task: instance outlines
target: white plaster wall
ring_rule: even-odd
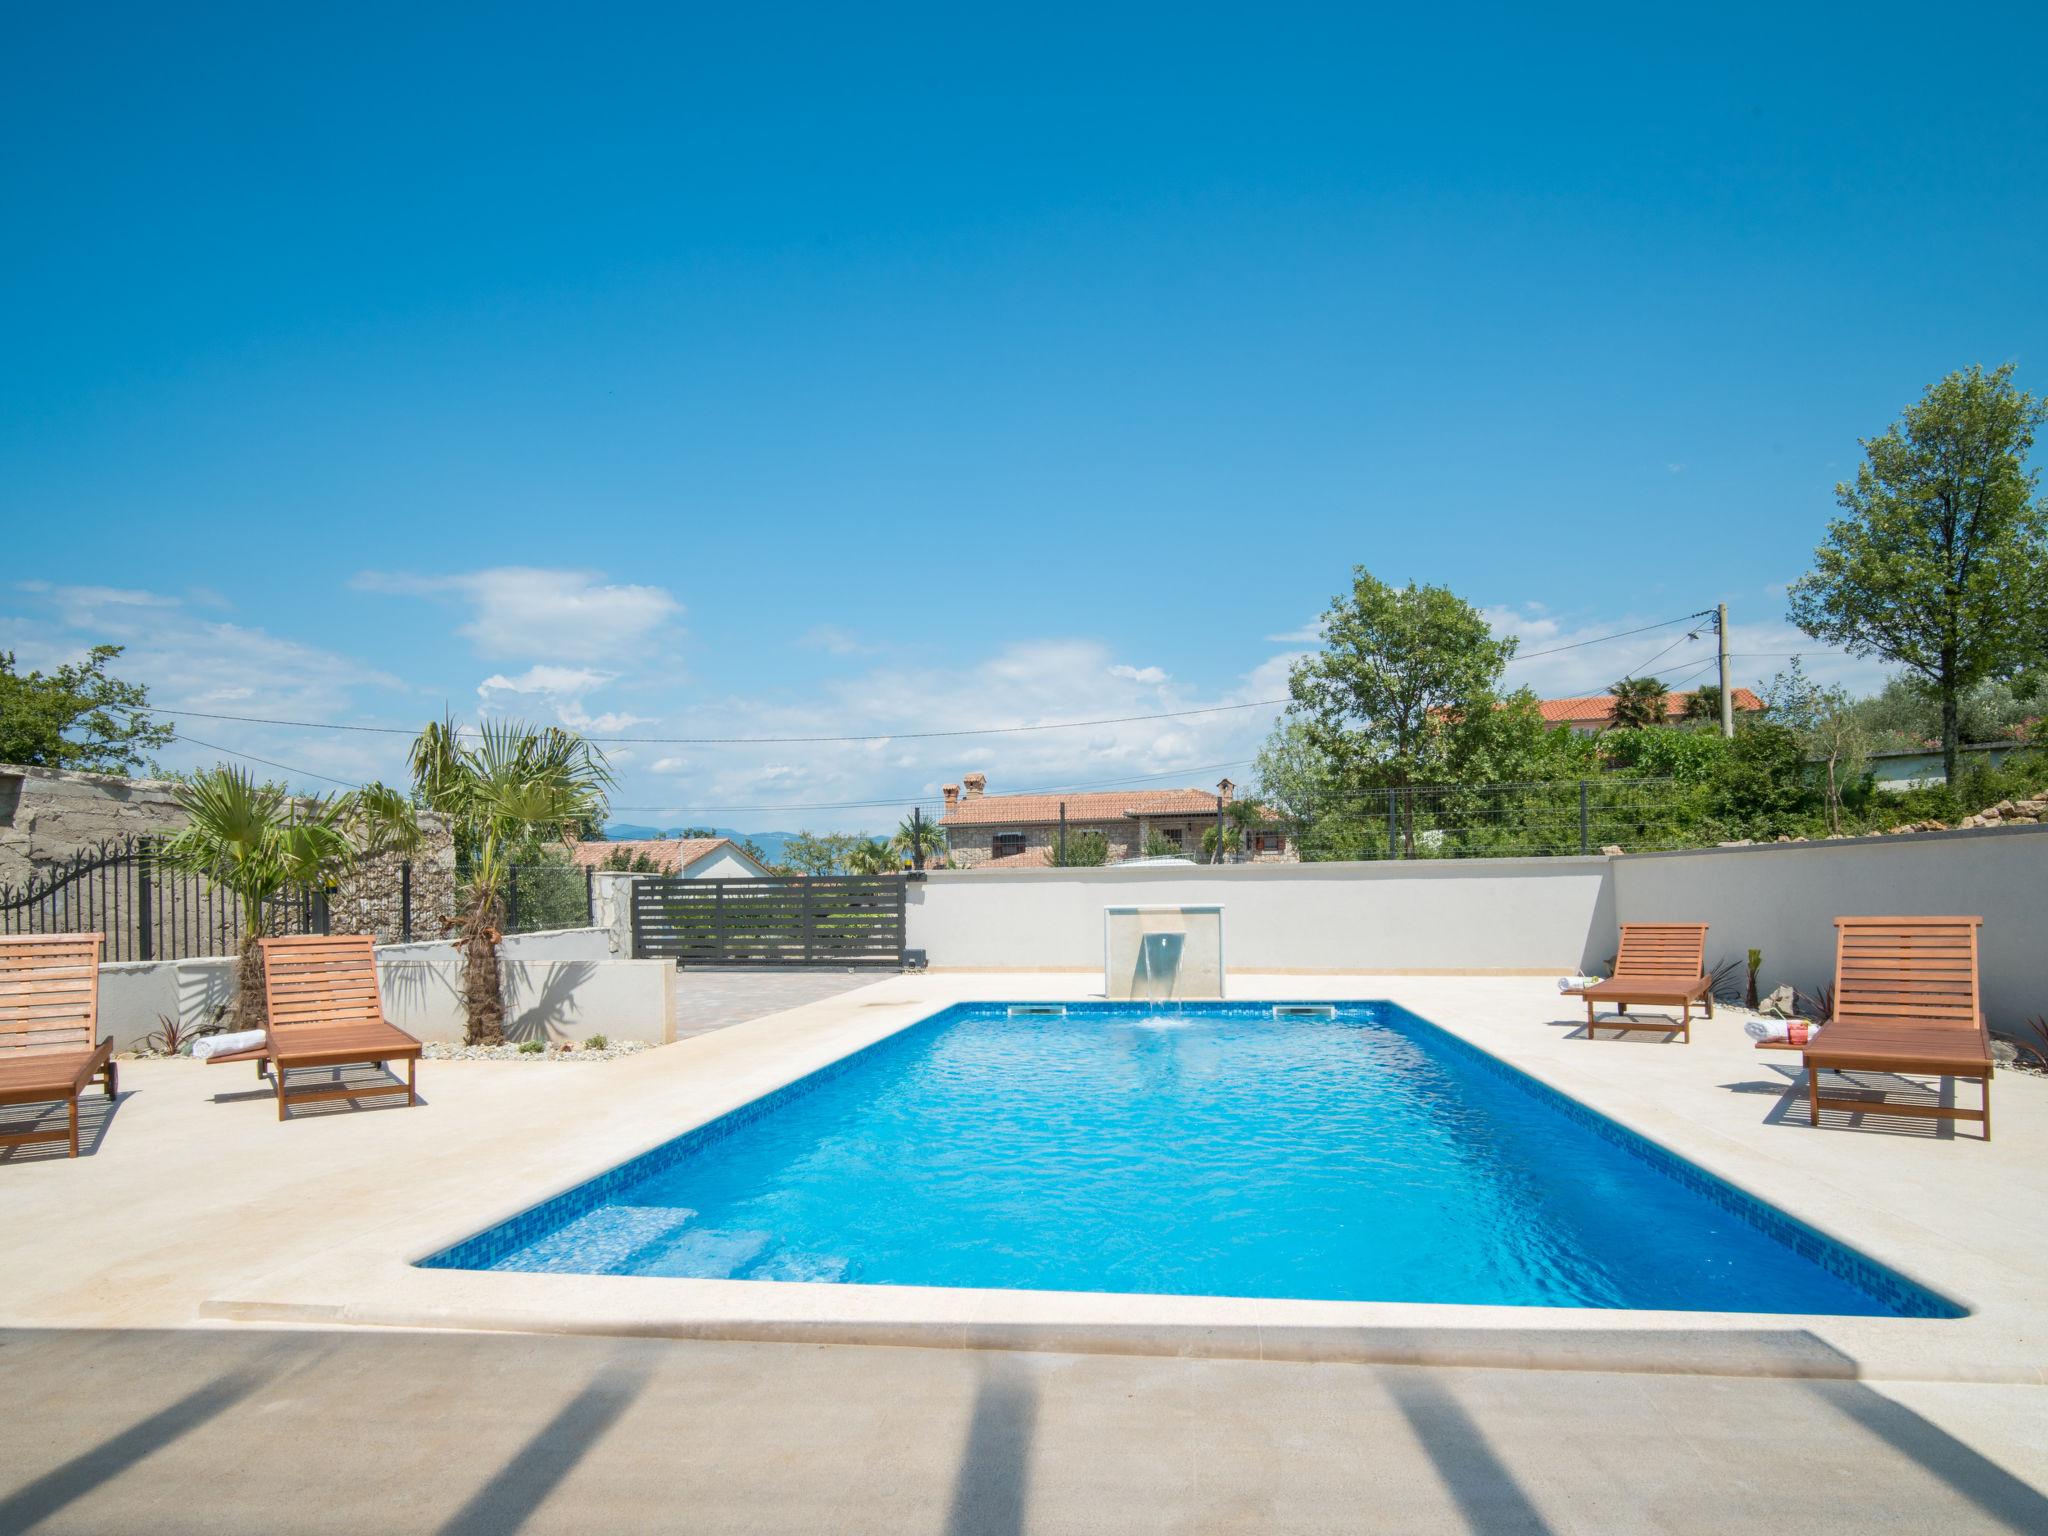
[[[726,846],[690,864],[684,872],[685,877],[691,879],[722,879],[761,878],[765,872],[732,848]]]
[[[673,965],[666,962],[604,959],[505,960],[506,1037],[513,1040],[581,1041],[593,1034],[662,1044],[673,1038]],[[464,1035],[460,963],[450,959],[397,959],[386,963],[380,956],[379,977],[387,1018],[424,1041],[460,1042]]]
[[[614,960],[601,930],[566,930],[556,934],[520,935],[506,941],[503,963],[508,1035],[515,1039],[583,1040],[592,1033],[661,1044],[673,1038],[674,965],[666,961]],[[113,1038],[117,1050],[131,1050],[160,1026],[160,1015],[173,1015],[190,1026],[208,1022],[233,998],[235,959],[113,963],[101,967],[100,1032]],[[459,958],[450,944],[383,945],[378,951],[380,990],[390,1020],[423,1040],[457,1042],[463,1036]]]
[[[1564,974],[1613,948],[1614,918],[1606,858],[1535,859],[935,872],[908,888],[907,944],[924,950],[935,968],[1100,969],[1103,963],[1103,907],[1163,903],[1222,904],[1224,960],[1229,971],[1427,970]]]
[[[1761,988],[1787,983],[1805,992],[1833,979],[1835,915],[1981,915],[1980,970],[1985,1012],[1992,1028],[2011,1031],[2030,1015],[2048,1014],[2048,825],[1624,856],[1613,860],[1616,902],[1623,920],[1707,921],[1709,962],[1757,947],[1763,952]]]

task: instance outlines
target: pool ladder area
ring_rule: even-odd
[[[1292,1005],[1277,1004],[1272,1007],[1271,1016],[1274,1020],[1307,1018],[1331,1020],[1335,1018],[1335,1009],[1333,1005],[1298,1004]]]

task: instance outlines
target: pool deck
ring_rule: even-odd
[[[1388,997],[1971,1309],[1961,1320],[1923,1320],[1316,1302],[422,1270],[411,1262],[960,999],[1086,998],[1098,983],[1086,975],[959,973],[897,977],[612,1063],[431,1063],[422,1074],[424,1107],[305,1113],[283,1127],[249,1068],[158,1062],[128,1063],[116,1112],[93,1111],[86,1156],[73,1162],[30,1147],[0,1161],[14,1241],[0,1255],[0,1325],[97,1327],[252,1322],[638,1334],[762,1341],[934,1345],[1298,1360],[2031,1384],[2048,1383],[2048,1336],[2039,1304],[2048,1240],[2035,1216],[2048,1193],[2048,1080],[2009,1072],[1996,1081],[1997,1141],[1901,1118],[1811,1129],[1786,1056],[1754,1051],[1729,1017],[1697,1024],[1690,1047],[1648,1033],[1593,1041],[1547,983],[1515,978],[1233,976],[1232,996],[1281,1000]]]

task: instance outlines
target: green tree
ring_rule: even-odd
[[[813,834],[803,829],[784,841],[783,866],[795,874],[809,876],[823,876],[838,873],[845,869],[855,850],[865,840],[853,834]]]
[[[269,931],[270,905],[289,889],[329,887],[361,857],[388,851],[413,851],[420,834],[402,795],[377,784],[338,798],[294,797],[279,785],[259,783],[241,768],[224,765],[192,774],[179,783],[173,796],[186,817],[186,826],[159,847],[157,858],[167,868],[198,874],[231,892],[239,903],[243,932],[231,1018],[235,1030],[261,1029],[266,1015],[259,940]]]
[[[1336,773],[1348,782],[1395,786],[1425,781],[1443,760],[1446,731],[1494,705],[1494,690],[1517,642],[1495,638],[1479,611],[1446,589],[1426,586],[1394,589],[1358,566],[1350,592],[1337,596],[1322,619],[1323,649],[1296,665],[1289,680],[1293,708],[1309,725],[1313,742],[1330,757]]]
[[[1069,828],[1063,851],[1056,833],[1046,848],[1046,864],[1057,867],[1098,867],[1108,863],[1110,851],[1107,837],[1098,830]]]
[[[1711,724],[1718,725],[1720,719],[1721,691],[1718,685],[1709,684],[1701,686],[1684,695],[1682,719],[1688,723]]]
[[[1668,722],[1667,705],[1667,690],[1662,681],[1654,677],[1628,677],[1612,685],[1608,691],[1614,701],[1609,725],[1616,730],[1645,729],[1665,726]]]
[[[1872,743],[1849,694],[1841,687],[1820,685],[1806,675],[1801,658],[1794,656],[1790,665],[1775,677],[1764,693],[1769,720],[1792,731],[1809,761],[1822,769],[1822,790],[1830,831],[1840,833],[1843,800],[1849,787],[1861,779],[1867,765]]]
[[[147,717],[148,688],[127,682],[108,674],[108,664],[123,653],[120,645],[93,646],[83,662],[60,665],[51,673],[18,673],[13,652],[0,652],[0,762],[118,774],[132,772],[143,764],[145,754],[165,748],[175,737],[171,726]]]
[[[467,881],[455,930],[462,957],[466,1044],[495,1045],[503,1043],[504,1004],[498,959],[504,924],[504,892],[511,865],[537,842],[568,843],[593,819],[604,821],[612,775],[604,755],[580,736],[556,727],[533,728],[515,721],[487,720],[467,742],[452,720],[432,723],[414,741],[410,755],[416,802],[442,815],[450,827]]]
[[[1988,373],[1976,365],[1933,384],[1883,435],[1862,441],[1866,456],[1854,481],[1837,485],[1835,497],[1846,515],[1833,521],[1809,571],[1790,590],[1790,617],[1803,631],[1825,642],[1904,665],[1932,685],[1938,700],[1945,775],[1954,783],[1963,694],[1983,680],[2011,674],[2040,652],[2048,595],[2048,508],[2034,495],[2038,476],[2025,465],[2048,405],[2014,388],[2009,363]]]

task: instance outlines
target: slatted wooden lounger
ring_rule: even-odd
[[[110,1100],[117,1096],[117,1068],[112,1059],[113,1042],[97,1038],[97,994],[103,934],[0,936],[0,1106],[57,1102],[68,1104],[68,1128],[0,1134],[0,1146],[68,1140],[70,1157],[78,1157],[78,1102],[81,1092],[99,1077]]]
[[[416,1105],[416,1067],[422,1048],[420,1040],[390,1024],[383,1014],[371,935],[330,937],[314,936],[261,939],[267,1009],[265,1046],[210,1058],[210,1064],[254,1060],[273,1077],[279,1120],[285,1120],[289,1104],[403,1093]],[[386,1086],[335,1085],[287,1092],[286,1075],[290,1070],[364,1064],[382,1065],[394,1060],[407,1061],[407,1081]]]
[[[1759,1048],[1800,1051],[1807,1076],[1810,1122],[1818,1127],[1821,1108],[1982,1122],[1984,1140],[1991,1139],[1989,1085],[1994,1069],[1979,997],[1977,941],[1982,917],[1915,917],[1837,917],[1836,978],[1832,1018],[1802,1046],[1764,1041]],[[1982,1092],[1981,1108],[1896,1102],[1872,1095],[1853,1099],[1820,1096],[1821,1072],[1872,1071],[1978,1081]]]
[[[1630,923],[1621,925],[1619,950],[1613,977],[1583,991],[1587,1009],[1587,1038],[1594,1039],[1596,1028],[1680,1032],[1685,1044],[1690,1042],[1691,1006],[1703,1001],[1708,1018],[1714,1016],[1711,983],[1704,970],[1704,947],[1708,924],[1666,923]],[[1681,1018],[1675,1025],[1669,1019],[1628,1017],[1627,1009],[1630,1004],[1657,1004],[1681,1007]],[[1596,1023],[1596,1004],[1603,1002],[1615,1004],[1621,1016]]]

